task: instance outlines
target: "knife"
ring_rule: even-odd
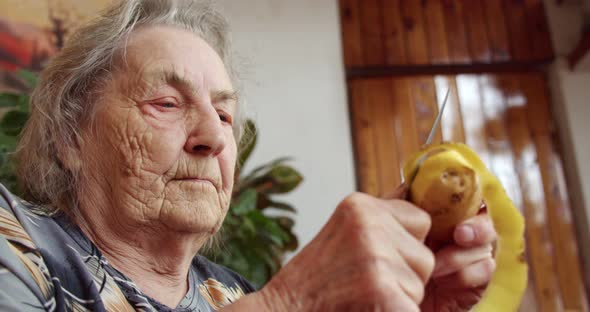
[[[442,104],[440,109],[433,123],[426,141],[424,145],[428,145],[431,144],[437,131],[438,125],[439,125],[444,111],[447,103],[450,92],[450,88],[448,88]],[[410,174],[409,181],[404,181],[409,188],[415,178],[422,163],[429,155],[429,153],[422,155],[414,169]]]

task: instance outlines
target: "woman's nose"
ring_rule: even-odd
[[[202,110],[195,113],[196,117],[190,118],[193,122],[189,122],[189,135],[185,144],[185,149],[188,153],[201,155],[204,156],[217,156],[225,147],[226,143],[226,139],[224,135],[222,124],[217,113],[214,109],[209,109],[205,111]]]

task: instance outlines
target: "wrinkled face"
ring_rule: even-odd
[[[83,171],[109,196],[110,206],[102,212],[119,224],[150,226],[154,224],[177,231],[215,233],[225,216],[231,196],[237,149],[232,127],[236,106],[235,93],[222,60],[204,40],[185,30],[164,26],[152,26],[136,30],[129,39],[124,63],[106,87],[99,101],[96,116],[81,149]]]

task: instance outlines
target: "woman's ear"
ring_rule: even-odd
[[[82,164],[80,157],[80,153],[79,149],[67,146],[62,148],[58,151],[58,156],[63,166],[67,169],[72,172],[79,172],[81,168]]]

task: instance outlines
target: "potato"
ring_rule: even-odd
[[[462,143],[445,143],[426,146],[412,157],[404,166],[404,178],[409,188],[408,200],[427,211],[432,216],[432,227],[428,238],[439,243],[452,242],[452,235],[456,225],[476,214],[484,201],[498,236],[494,257],[496,262],[496,270],[480,302],[472,311],[517,311],[526,287],[528,270],[524,254],[525,247],[524,238],[524,219],[507,195],[500,182],[485,166],[476,153]]]

